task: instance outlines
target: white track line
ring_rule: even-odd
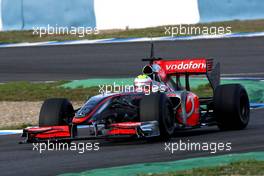
[[[172,36],[159,37],[147,38],[149,37],[141,38],[124,38],[119,39],[115,38],[105,39],[93,40],[89,40],[85,39],[85,40],[65,41],[60,42],[56,41],[45,42],[29,43],[24,43],[4,44],[0,44],[0,48],[13,47],[19,47],[32,46],[30,47],[39,46],[43,46],[64,45],[71,45],[90,44],[94,44],[115,43],[123,43],[138,42],[157,41],[168,41],[187,40],[191,40],[212,39],[231,38],[252,37],[259,37],[264,36],[264,32],[255,32],[253,33],[236,33],[232,34],[216,35],[204,35],[192,36],[188,36],[170,37]]]

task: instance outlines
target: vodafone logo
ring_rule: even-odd
[[[182,71],[187,70],[185,71],[192,70],[199,70],[203,69],[202,70],[206,69],[206,63],[200,62],[188,61],[190,62],[182,61],[178,63],[168,64],[166,66],[166,71],[180,71],[180,70]]]

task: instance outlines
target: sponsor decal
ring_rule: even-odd
[[[165,62],[164,66],[167,73],[180,72],[206,72],[206,60],[202,59],[200,60],[191,60],[175,61],[171,61]]]

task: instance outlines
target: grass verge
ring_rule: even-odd
[[[99,87],[90,87],[86,88],[80,87],[74,89],[66,88],[62,87],[63,84],[67,83],[67,81],[57,81],[59,82],[45,83],[20,82],[12,82],[8,83],[0,84],[0,101],[42,101],[48,98],[55,98],[53,97],[63,98],[61,97],[67,98],[72,101],[84,101],[90,96],[96,95],[100,91]],[[209,84],[205,84],[207,85],[200,85],[195,89],[191,90],[196,93],[200,96],[206,96],[212,94]]]
[[[247,160],[243,161],[239,161],[230,163],[230,164],[219,166],[204,168],[197,168],[189,170],[180,171],[172,172],[157,174],[152,174],[150,175],[153,176],[193,176],[191,175],[202,176],[207,175],[214,176],[223,175],[228,176],[232,176],[237,175],[235,176],[248,175],[264,175],[264,161],[250,160]],[[149,176],[150,174],[143,174],[145,175],[140,175],[143,176]]]
[[[42,101],[48,98],[52,98],[56,97],[61,98],[67,98],[72,101],[84,101],[89,97],[98,94],[99,90],[100,90],[99,87],[91,87],[87,88],[79,87],[74,89],[66,88],[62,87],[63,84],[67,83],[67,81],[56,81],[58,82],[47,83],[43,83],[21,82],[12,82],[8,83],[0,84],[0,101]],[[212,94],[212,92],[209,85],[207,84],[205,85],[200,85],[195,89],[191,90],[196,93],[200,96],[207,96]]]
[[[75,89],[64,88],[60,86],[67,82],[65,81],[57,81],[59,82],[46,83],[42,83],[20,82],[15,82],[5,83],[0,85],[0,101],[42,101],[48,98],[52,98],[56,97],[60,98],[64,97],[67,98],[72,101],[83,101],[87,99],[89,95],[90,96],[97,94],[99,89],[96,87],[84,88],[80,87]]]
[[[100,31],[100,34],[96,35],[87,35],[83,37],[79,37],[76,35],[43,35],[41,38],[37,35],[33,35],[31,30],[27,31],[16,31],[0,32],[0,43],[8,43],[31,42],[55,41],[77,40],[86,39],[93,39],[116,38],[124,38],[147,37],[160,37],[165,36],[165,26],[160,26],[156,27],[140,29],[136,29],[116,30],[104,30]],[[255,32],[264,31],[264,20],[254,20],[242,21],[236,20],[234,21],[221,22],[207,23],[203,23],[191,25],[197,27],[220,27],[218,26],[226,27],[230,26],[233,33],[238,32]],[[172,26],[168,24],[166,27]],[[174,26],[179,26],[177,25],[172,25]],[[182,36],[181,34],[177,36]]]

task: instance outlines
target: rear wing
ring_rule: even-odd
[[[164,69],[165,74],[170,75],[181,75],[183,74],[187,76],[192,75],[206,74],[207,77],[213,89],[215,89],[220,83],[220,65],[218,62],[214,67],[214,64],[213,59],[197,58],[193,59],[179,60],[162,60],[154,61],[154,63],[160,65],[163,71]]]

